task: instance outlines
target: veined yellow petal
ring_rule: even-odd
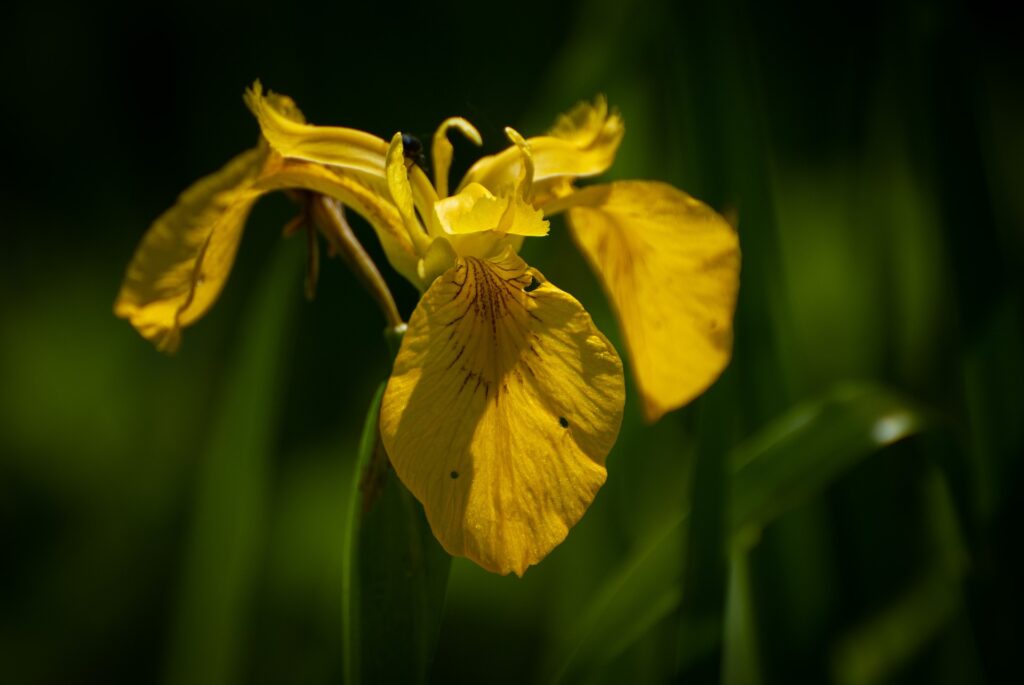
[[[296,120],[280,108],[270,94],[265,96],[260,82],[256,81],[245,95],[245,101],[257,119],[264,137],[275,151],[284,157],[299,159],[357,170],[383,179],[385,172],[385,160],[388,147],[386,142],[377,136],[351,128],[314,126]]]
[[[262,146],[239,155],[219,171],[197,182],[182,194],[177,203],[154,222],[142,241],[130,263],[114,307],[116,315],[128,319],[139,332],[163,351],[172,352],[180,345],[180,330],[196,321],[213,305],[230,272],[247,216],[256,200],[264,193],[289,187],[310,190],[335,197],[366,218],[374,227],[389,260],[402,275],[417,284],[417,258],[396,209],[358,179],[303,161],[284,160]]]
[[[692,400],[713,383],[729,362],[732,343],[732,322],[738,288],[740,256],[737,234],[723,218],[701,202],[665,183],[629,181],[589,187],[562,201],[576,205],[568,211],[571,234],[600,279],[616,311],[629,352],[647,420],[652,421]]]
[[[482,139],[478,131],[470,122],[460,117],[451,117],[442,122],[435,132],[433,138],[431,155],[434,171],[435,187],[439,198],[444,200],[448,195],[449,172],[453,153],[453,147],[447,136],[447,131],[454,127],[477,146],[482,145]]]
[[[555,126],[546,136],[527,138],[534,165],[534,181],[538,183],[552,178],[563,177],[586,177],[602,173],[611,166],[624,132],[623,120],[615,113],[609,113],[604,98],[598,98],[594,104],[581,103],[568,113],[560,116]],[[464,178],[460,188],[476,181],[496,192],[503,187],[514,185],[523,172],[523,158],[518,148],[513,145],[498,154],[482,158],[474,164]]]
[[[469,558],[492,572],[521,574],[560,543],[589,506],[606,476],[604,461],[619,431],[624,398],[622,368],[617,353],[576,300],[545,281],[539,273],[529,268],[509,249],[498,262],[464,257],[428,289],[411,318],[381,405],[381,439],[399,477],[423,504],[433,532],[449,553]]]
[[[549,232],[549,224],[543,217],[543,213],[517,197],[496,197],[481,184],[471,184],[458,193],[435,203],[434,209],[438,222],[445,232],[450,235],[459,235],[494,230],[515,235],[534,236],[543,236]]]

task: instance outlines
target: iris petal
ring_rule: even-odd
[[[351,128],[314,126],[297,120],[277,105],[271,94],[264,95],[262,86],[258,80],[245,94],[245,101],[257,119],[264,137],[275,151],[285,157],[333,165],[358,171],[383,179],[385,172],[385,160],[388,147],[386,142],[377,136]]]
[[[239,155],[219,171],[198,181],[183,193],[176,204],[157,219],[145,235],[128,268],[114,307],[116,315],[128,319],[139,332],[163,351],[172,352],[180,345],[180,330],[198,320],[213,304],[219,295],[231,269],[246,220],[254,203],[263,193],[286,188],[313,190],[338,199],[366,218],[374,227],[388,258],[400,273],[415,282],[417,261],[397,211],[357,178],[300,161],[284,160],[263,146]]]
[[[438,223],[448,235],[456,235],[495,230],[510,234],[529,236],[545,236],[549,230],[549,224],[543,217],[543,213],[517,196],[496,197],[482,185],[471,184],[458,193],[435,203],[434,208]]]
[[[450,554],[466,556],[492,572],[521,574],[557,546],[587,509],[606,477],[604,462],[620,428],[624,396],[622,369],[617,353],[576,300],[549,283],[508,249],[499,261],[463,257],[427,290],[411,319],[384,397],[381,414],[381,436],[397,475],[423,504],[433,532]]]
[[[568,211],[571,234],[600,279],[616,310],[642,398],[645,417],[651,422],[691,400],[713,383],[729,362],[732,343],[732,321],[738,289],[740,257],[737,234],[722,217],[701,202],[665,183],[629,181],[589,187],[562,201],[576,206]]]
[[[477,146],[482,145],[482,139],[476,128],[468,121],[460,117],[449,117],[437,129],[433,137],[431,158],[433,163],[434,171],[435,187],[439,198],[443,199],[448,196],[449,172],[454,150],[453,146],[447,136],[447,131],[452,128],[459,130],[462,134]]]
[[[527,139],[532,156],[534,167],[533,182],[543,187],[565,177],[587,177],[602,173],[611,166],[624,132],[622,119],[616,113],[610,113],[603,98],[599,98],[593,104],[581,103],[568,113],[560,116],[557,123],[547,135]],[[514,144],[500,153],[482,158],[470,168],[459,187],[464,187],[473,182],[480,183],[495,192],[514,185],[523,172],[524,162],[519,149]]]
[[[135,328],[162,351],[174,352],[180,343],[180,328],[199,318],[213,303],[223,287],[232,266],[246,218],[260,193],[251,189],[267,158],[264,150],[254,149],[237,156],[220,170],[196,182],[181,195],[177,203],[156,220],[144,237],[129,266],[121,289],[115,303],[115,315],[128,319]]]

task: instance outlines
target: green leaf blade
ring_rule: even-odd
[[[379,411],[384,388],[381,384],[371,404],[364,427],[350,499],[349,520],[347,524],[344,580],[345,670],[347,683],[427,683],[437,641],[443,610],[451,558],[440,546],[430,530],[421,506],[398,479],[388,461],[379,438]]]

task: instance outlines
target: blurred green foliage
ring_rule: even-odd
[[[575,101],[603,91],[624,115],[628,131],[612,177],[664,179],[738,218],[744,259],[733,364],[708,395],[652,427],[642,425],[632,393],[605,488],[566,542],[522,579],[492,575],[454,559],[433,673],[434,682],[1006,682],[1018,671],[1022,567],[1018,546],[1024,442],[1024,86],[1017,25],[993,5],[957,1],[854,4],[581,0],[565,4],[526,0],[509,7],[304,3],[113,5],[17,3],[6,12],[2,35],[7,160],[0,276],[0,522],[8,544],[0,574],[0,682],[326,683],[342,681],[344,528],[364,411],[390,367],[379,314],[336,260],[325,264],[315,302],[300,298],[302,244],[278,236],[294,210],[282,196],[260,201],[221,302],[186,338],[177,357],[163,358],[110,311],[124,267],[145,228],[189,183],[254,142],[258,129],[241,104],[241,90],[255,78],[295,98],[312,122],[427,136],[443,117],[461,113],[480,127],[490,150],[501,145],[504,124],[535,134]],[[615,344],[622,342],[600,289],[556,220],[551,237],[527,245],[527,260],[580,299]],[[390,279],[405,314],[416,302],[411,287]],[[477,153],[456,140],[456,172]]]

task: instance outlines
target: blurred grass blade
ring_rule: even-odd
[[[723,630],[724,638],[722,681],[725,685],[756,685],[761,682],[755,618],[751,582],[750,559],[746,550],[739,549],[732,552],[729,567],[729,581]]]
[[[890,682],[893,672],[932,639],[958,610],[960,586],[958,582],[937,569],[922,578],[902,596],[880,613],[856,628],[852,633],[839,642],[832,659],[833,682],[843,685],[869,685],[873,683]]]
[[[751,545],[757,540],[762,529],[780,515],[811,498],[861,460],[892,444],[917,433],[924,427],[925,421],[919,411],[897,395],[881,387],[869,385],[842,385],[820,399],[799,405],[738,446],[731,455],[730,529],[735,542]]]
[[[942,471],[932,465],[924,477],[924,486],[928,544],[932,562],[927,570],[893,602],[855,628],[837,643],[831,658],[833,682],[843,685],[867,685],[892,681],[895,674],[916,656],[959,615],[963,616],[965,605],[961,583],[968,570],[969,559],[947,481]],[[957,673],[946,673],[943,682],[979,682],[983,679],[974,654],[960,654],[956,661]]]
[[[383,383],[373,398],[364,426],[350,500],[349,518],[345,530],[344,595],[344,646],[346,681],[351,685],[358,683],[427,683],[441,623],[451,559],[440,546],[430,530],[421,506],[396,477],[388,462],[379,439],[378,424],[380,404],[384,389]]]
[[[734,556],[730,589],[740,594],[730,596],[730,611],[738,611],[747,623],[737,634],[749,637],[742,645],[726,644],[726,654],[740,658],[755,645],[749,632],[753,629],[746,570],[735,566],[737,556],[756,543],[761,530],[783,513],[813,497],[859,461],[923,429],[925,422],[919,411],[891,391],[872,385],[842,385],[822,398],[792,408],[731,451],[729,458],[730,515],[728,528],[729,544]],[[578,682],[594,675],[615,656],[630,646],[621,642],[624,634],[639,641],[646,634],[636,626],[655,624],[649,618],[677,608],[662,606],[668,595],[678,602],[684,599],[676,590],[684,569],[682,556],[690,520],[685,515],[648,546],[624,562],[621,571],[611,577],[589,606],[553,661],[559,664],[550,677],[553,682]],[[721,640],[721,621],[702,616],[697,627],[692,616],[682,617],[688,635],[701,645],[681,645],[684,665],[698,659]],[[704,642],[702,626],[714,624],[719,629],[713,641]]]
[[[679,551],[684,550],[688,516],[683,514],[634,555],[619,571],[610,577],[573,630],[561,640],[547,666],[547,681],[554,683],[573,683],[587,680],[586,675],[600,672],[603,665],[624,652],[678,606],[681,596],[676,581],[682,571],[683,559]]]
[[[171,635],[166,674],[167,684],[220,685],[241,680],[239,656],[244,645],[254,576],[263,538],[265,504],[268,487],[268,475],[277,427],[292,303],[296,301],[300,267],[299,252],[284,246],[275,251],[269,271],[249,301],[222,392],[209,443],[198,465],[193,526],[186,554],[179,602]]]
[[[547,681],[572,683],[586,680],[586,674],[598,673],[603,666],[644,636],[648,630],[673,611],[681,599],[677,582],[682,570],[682,552],[685,548],[688,515],[682,515],[626,563],[619,572],[610,577],[601,591],[592,601],[579,622],[562,643],[563,648],[547,666]]]

